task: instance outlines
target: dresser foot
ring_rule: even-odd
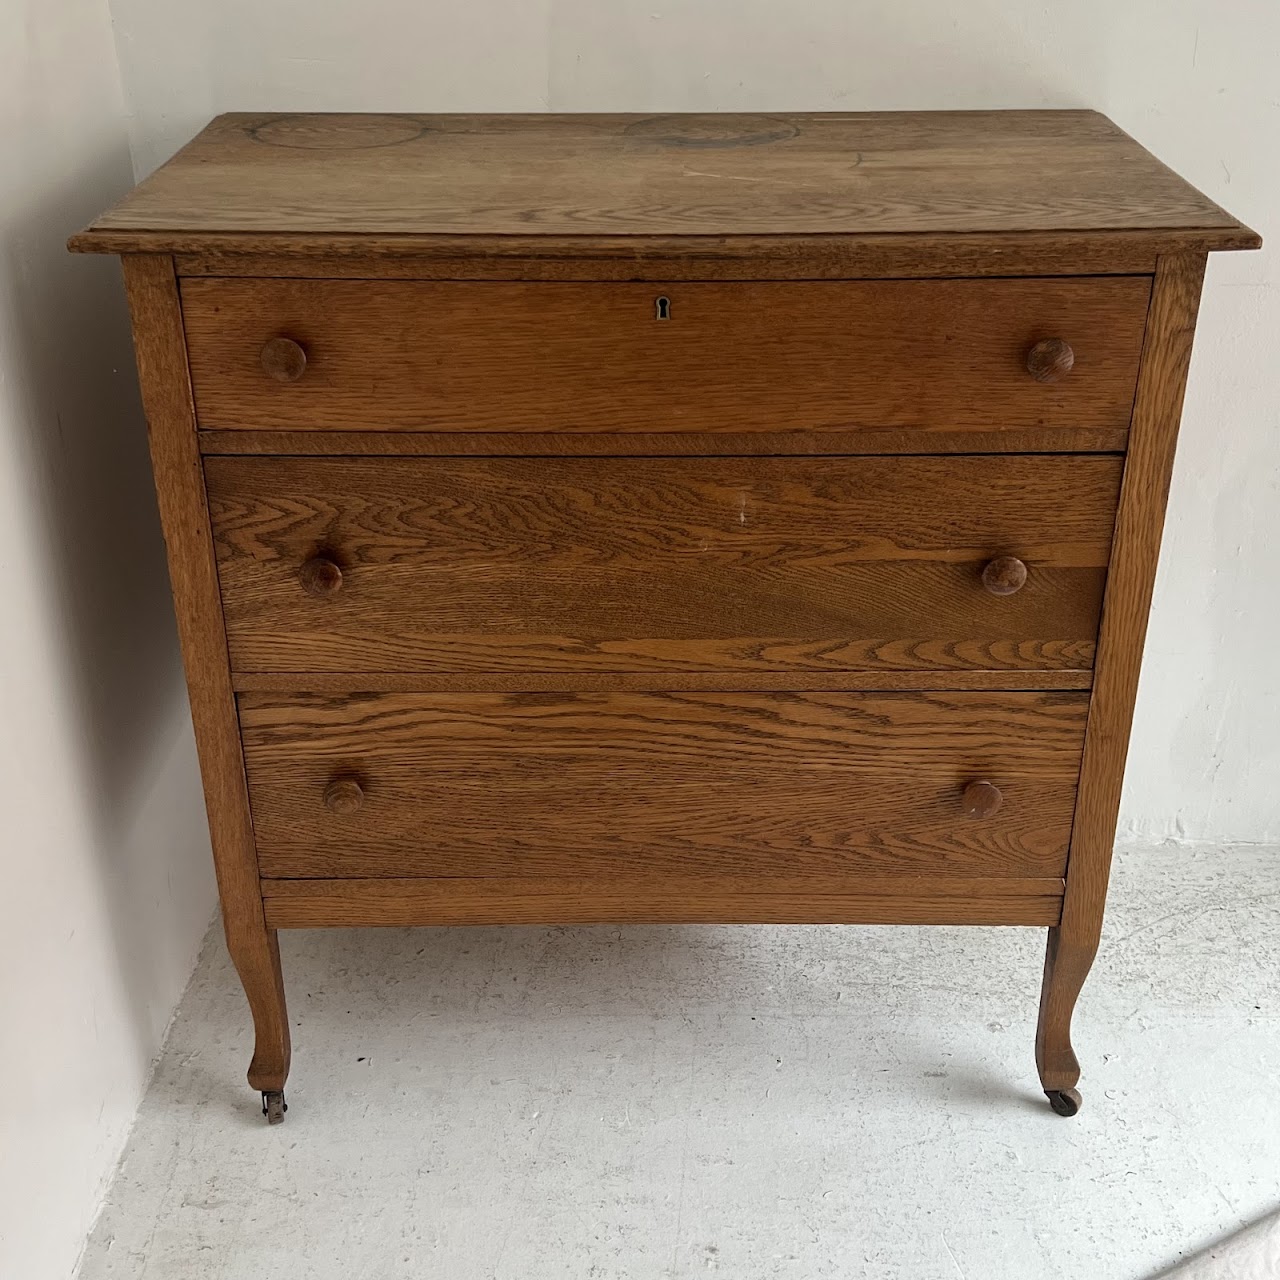
[[[269,1125],[275,1125],[283,1123],[285,1114],[288,1110],[288,1106],[285,1101],[283,1091],[263,1091],[262,1096],[262,1111]]]
[[[276,932],[248,922],[236,928],[229,913],[226,918],[229,951],[242,983],[252,1016],[255,1033],[254,1053],[247,1073],[249,1086],[262,1094],[265,1112],[272,1123],[279,1123],[270,1113],[270,1099],[279,1099],[279,1118],[283,1118],[283,1093],[290,1068],[291,1042]]]
[[[1060,1116],[1069,1117],[1076,1115],[1082,1104],[1082,1097],[1078,1090],[1074,1088],[1059,1090],[1046,1090],[1046,1095],[1053,1111]]]
[[[1098,936],[1094,930],[1073,930],[1059,926],[1049,929],[1036,1042],[1036,1060],[1042,1087],[1058,1115],[1074,1115],[1079,1108],[1080,1096],[1075,1089],[1080,1077],[1079,1064],[1071,1042],[1071,1021],[1079,993],[1088,974],[1097,948]]]

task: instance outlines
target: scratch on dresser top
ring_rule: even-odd
[[[764,175],[734,175],[704,171],[693,170],[686,168],[682,170],[682,176],[691,176],[702,177],[722,181],[733,181],[751,183],[761,183],[786,186],[790,189],[813,189],[814,183],[797,183],[778,178],[769,177]]]

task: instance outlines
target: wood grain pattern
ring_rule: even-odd
[[[623,284],[499,283],[193,278],[182,282],[183,308],[198,419],[202,428],[608,432],[887,430],[1123,429],[1129,422],[1150,285],[1146,276],[1068,280],[914,281]],[[1026,371],[1027,351],[1045,338],[1066,338],[1076,352],[1076,368],[1058,383],[1041,384]],[[306,351],[306,372],[285,384],[265,375],[259,358],[265,343],[284,336]],[[655,320],[657,296],[670,297],[670,320]]]
[[[1099,659],[1091,703],[1061,924],[1050,931],[1037,1038],[1037,1063],[1045,1090],[1071,1089],[1081,1074],[1070,1036],[1071,1016],[1097,949],[1101,929],[1133,711],[1205,264],[1203,254],[1163,258],[1157,272],[1115,532],[1115,550],[1108,580],[1099,640]]]
[[[1061,908],[1061,880],[970,880],[912,877],[841,877],[633,877],[593,880],[576,877],[542,877],[417,879],[263,880],[262,887],[267,918],[272,927],[395,926],[514,924],[685,923],[756,923],[1054,925]]]
[[[1091,658],[1121,468],[1114,458],[966,459],[374,459],[207,458],[205,465],[230,649],[236,670],[321,671],[683,670],[1088,668]],[[1000,600],[984,589],[982,570],[1000,552],[1015,553],[1031,567],[1026,587]],[[319,598],[303,589],[298,571],[317,555],[340,565],[342,589]]]
[[[989,111],[973,112],[630,116],[626,115],[322,115],[240,114],[221,116],[93,226],[96,232],[269,233],[311,237],[337,234],[394,235],[688,236],[1157,229],[1235,230],[1238,222],[1160,163],[1103,116],[1087,111]]]
[[[240,694],[240,715],[262,874],[267,878],[556,875],[881,873],[1032,877],[1060,876],[1065,862],[1088,697],[1078,693],[929,694],[769,693],[444,694],[347,696]],[[994,782],[1006,798],[998,815],[981,822],[964,817],[962,791],[975,778]],[[347,817],[325,809],[324,790],[335,777],[357,779],[364,795],[360,810]]]
[[[159,508],[162,521],[228,949],[245,989],[255,1025],[255,1049],[248,1073],[250,1086],[261,1091],[283,1091],[290,1064],[290,1036],[276,935],[263,916],[254,841],[212,544],[186,365],[176,281],[170,259],[141,256],[125,260],[124,270]]]
[[[201,430],[197,440],[202,453],[209,456],[268,455],[308,456],[541,457],[571,456],[668,457],[729,456],[873,456],[1014,453],[1123,453],[1127,440],[1127,426],[1120,428],[1043,428],[945,431],[902,429],[806,432],[724,432],[610,433]]]

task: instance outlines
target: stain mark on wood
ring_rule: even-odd
[[[292,150],[336,152],[385,148],[415,141],[431,130],[419,119],[398,115],[362,115],[345,117],[339,122],[327,117],[318,125],[314,116],[291,114],[245,125],[244,134],[255,143]]]
[[[793,139],[801,133],[801,125],[793,121],[765,115],[675,114],[642,119],[626,125],[622,133],[629,139],[655,143],[664,147],[690,149],[727,149],[764,146]]]

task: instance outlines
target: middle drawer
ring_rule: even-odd
[[[587,671],[1082,670],[1091,667],[1121,472],[1116,456],[1003,456],[988,457],[728,458],[360,458],[210,457],[205,466],[232,666],[242,672]],[[997,558],[1016,558],[1027,570],[996,582],[984,569]]]

